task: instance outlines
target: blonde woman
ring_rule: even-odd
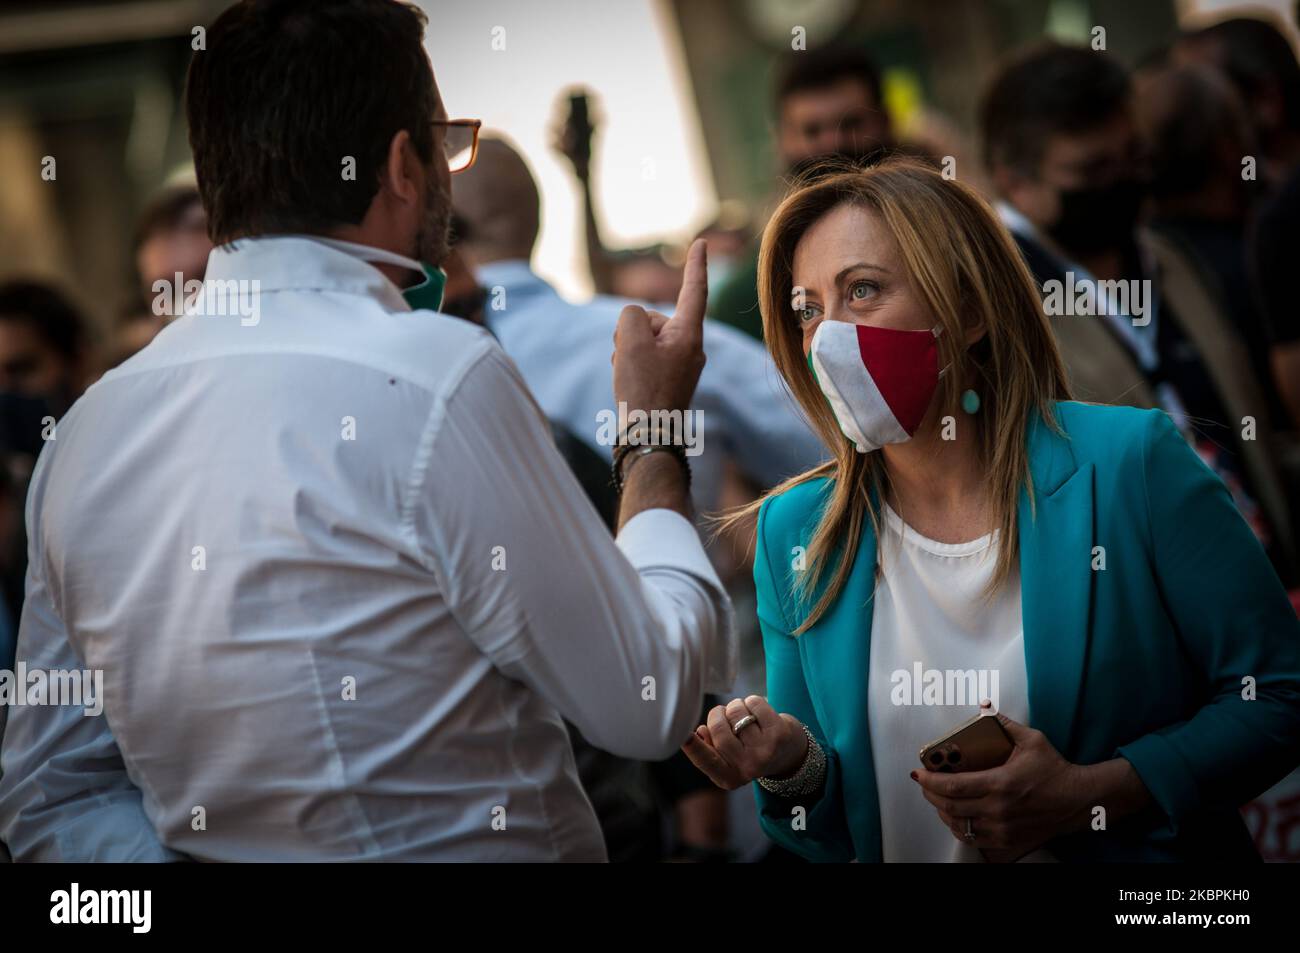
[[[1224,489],[1162,412],[1072,403],[1062,363],[1035,288],[1008,234],[973,190],[913,161],[891,160],[869,170],[836,173],[796,188],[779,207],[762,238],[759,286],[765,338],[782,376],[832,452],[833,461],[778,486],[758,507],[755,583],[768,670],[768,693],[716,707],[682,750],[720,786],[730,789],[755,780],[763,827],[774,841],[811,860],[870,861],[1256,859],[1237,808],[1291,770],[1300,758],[1300,626],[1268,561]],[[999,768],[949,773],[923,768],[917,751],[977,710],[978,699],[947,697],[945,690],[994,685],[998,714],[1015,748]]]

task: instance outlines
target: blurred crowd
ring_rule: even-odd
[[[899,134],[886,106],[881,74],[865,51],[839,46],[786,54],[772,94],[774,150],[783,172],[772,181],[772,202],[793,179],[814,175],[831,160],[868,163],[898,151],[927,158],[951,175],[984,186],[1041,287],[1089,279],[1148,288],[1089,315],[1051,315],[1079,399],[1165,409],[1231,491],[1289,589],[1298,586],[1296,499],[1300,479],[1300,299],[1288,284],[1300,232],[1300,64],[1284,35],[1266,20],[1240,18],[1186,33],[1130,70],[1104,51],[1046,42],[1008,57],[982,84],[979,151],[952,156],[949,144]],[[673,302],[680,286],[686,242],[668,240],[638,248],[610,248],[593,196],[600,122],[595,94],[575,90],[560,101],[553,146],[571,167],[582,209],[585,256],[596,297],[581,306],[566,302],[528,267],[540,227],[540,197],[526,161],[501,133],[484,134],[474,167],[456,179],[444,313],[484,325],[500,339],[554,425],[557,442],[599,511],[612,526],[616,504],[608,483],[609,447],[594,441],[590,414],[608,401],[609,333],[623,302]],[[26,480],[57,419],[99,375],[143,349],[177,314],[171,287],[202,279],[211,245],[197,187],[183,181],[163,188],[144,208],[132,237],[137,292],[105,339],[93,342],[86,321],[58,288],[35,280],[10,279],[0,285],[0,669],[11,665],[25,569],[23,503]],[[756,285],[763,210],[726,205],[699,234],[709,245],[709,375],[701,383],[701,400],[740,437],[721,441],[699,473],[695,500],[703,513],[747,502],[783,477],[816,461],[819,450],[796,424],[756,444],[742,437],[766,399],[745,392],[766,361]],[[722,793],[680,757],[657,765],[626,761],[597,750],[573,731],[583,781],[602,822],[612,860],[790,859],[760,836],[748,791]],[[752,604],[746,546],[739,535],[712,540],[713,556],[739,607]],[[762,659],[756,632],[744,633],[740,694],[763,690]],[[493,307],[493,295],[505,291],[516,303],[506,314]]]

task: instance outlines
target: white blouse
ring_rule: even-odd
[[[909,774],[920,767],[919,752],[924,745],[939,738],[977,712],[981,699],[987,698],[1012,719],[1027,724],[1028,700],[1018,568],[990,599],[984,593],[997,563],[998,532],[965,543],[940,543],[919,535],[885,504],[879,549],[882,572],[874,599],[869,674],[869,730],[880,805],[883,859],[887,862],[982,862],[980,851],[957,840]],[[1025,860],[1052,860],[1045,851],[1037,851]]]

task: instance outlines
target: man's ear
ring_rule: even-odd
[[[402,129],[395,134],[390,143],[380,185],[401,201],[414,204],[418,201],[419,192],[416,178],[420,165],[409,131]]]
[[[1035,177],[1021,168],[1009,163],[996,162],[991,171],[994,185],[1000,195],[1004,196],[1010,203],[1025,212],[1037,208],[1041,201],[1042,185]]]
[[[1053,190],[1027,172],[1009,163],[993,163],[990,173],[997,193],[1035,225],[1041,227],[1052,220],[1058,212]]]

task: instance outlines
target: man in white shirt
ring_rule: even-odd
[[[539,191],[522,157],[501,138],[483,137],[475,166],[453,182],[453,203],[466,231],[456,246],[472,266],[480,284],[488,291],[484,307],[484,320],[516,365],[544,412],[607,457],[612,453],[600,423],[616,406],[608,372],[608,344],[625,300],[601,296],[584,305],[568,303],[528,265],[539,233]],[[713,321],[704,322],[704,346],[708,359],[691,407],[699,411],[703,437],[700,455],[692,457],[693,497],[702,512],[718,507],[727,460],[756,487],[766,489],[825,460],[826,450],[799,412],[764,347],[742,332]]]
[[[563,717],[612,753],[646,759],[670,756],[694,727],[705,690],[725,691],[735,666],[729,604],[689,521],[685,470],[672,452],[653,452],[627,461],[618,540],[610,537],[556,451],[540,412],[509,359],[482,329],[429,311],[412,311],[399,287],[445,252],[451,134],[421,42],[423,15],[389,0],[326,0],[297,4],[247,0],[223,13],[191,67],[186,98],[198,177],[215,244],[201,295],[148,348],[100,380],[58,425],[38,464],[28,502],[29,576],[17,658],[30,671],[102,671],[102,717],[82,705],[12,705],[0,755],[0,836],[17,860],[601,860],[606,855],[594,814],[578,782]],[[629,307],[618,324],[614,391],[633,408],[684,409],[703,365],[704,249],[693,249],[677,314],[669,321]]]

